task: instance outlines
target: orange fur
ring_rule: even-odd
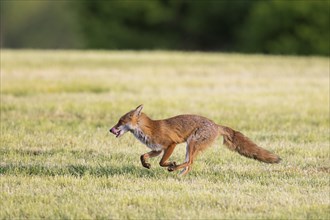
[[[142,104],[135,109],[122,116],[118,122],[110,131],[118,137],[129,131],[144,144],[152,150],[148,153],[141,155],[141,162],[144,167],[148,168],[152,167],[147,161],[148,158],[157,156],[162,152],[164,152],[159,165],[166,167],[171,171],[182,169],[181,174],[186,174],[191,170],[191,166],[197,154],[211,145],[216,138],[221,134],[224,138],[224,143],[229,149],[234,150],[244,156],[268,163],[278,163],[281,159],[276,155],[258,146],[241,133],[230,128],[219,125],[204,117],[196,115],[179,115],[171,118],[160,120],[152,120],[145,114],[141,112],[143,107]],[[167,161],[177,144],[183,143],[187,142],[186,159],[184,163],[178,165],[174,162]]]

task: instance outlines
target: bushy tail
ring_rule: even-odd
[[[224,145],[225,145],[230,149],[236,151],[240,154],[246,157],[251,158],[267,163],[279,163],[282,159],[278,156],[258,146],[247,137],[242,134],[241,132],[237,131],[234,130],[228,127],[222,126],[219,125],[219,131],[222,136],[223,136],[224,140]]]

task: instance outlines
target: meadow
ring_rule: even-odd
[[[1,50],[1,83],[0,212],[0,219],[34,219],[38,218],[57,219],[330,219],[329,107],[329,59],[325,57],[307,57],[175,52],[93,51],[75,51]],[[282,159],[280,164],[266,164],[245,158],[223,146],[221,137],[216,143],[197,158],[191,172],[186,176],[182,177],[159,166],[160,157],[150,159],[152,166],[150,170],[141,167],[139,156],[149,150],[129,133],[118,139],[109,133],[109,128],[118,122],[119,117],[140,104],[144,104],[144,112],[154,119],[160,119],[186,113],[204,115],[219,124],[228,126],[240,131],[263,147],[279,155]],[[177,147],[171,159],[181,163],[185,156],[185,144]]]

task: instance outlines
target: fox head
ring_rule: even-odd
[[[134,130],[137,125],[138,119],[141,114],[142,108],[143,110],[143,105],[139,105],[136,109],[130,111],[122,116],[119,120],[117,124],[112,127],[109,131],[113,134],[116,135],[117,138],[121,136],[127,132],[127,131],[131,131]]]

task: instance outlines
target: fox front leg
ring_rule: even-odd
[[[165,167],[175,166],[176,164],[177,163],[168,161],[169,158],[173,152],[173,151],[176,146],[176,144],[174,144],[170,145],[168,148],[167,147],[164,151],[163,157],[162,158],[160,162],[159,161],[160,166]]]
[[[146,153],[142,155],[141,155],[140,159],[143,167],[148,168],[146,169],[150,169],[151,168],[151,164],[146,162],[148,161],[147,160],[150,158],[158,156],[160,154],[161,154],[162,151],[151,151],[147,153]]]

